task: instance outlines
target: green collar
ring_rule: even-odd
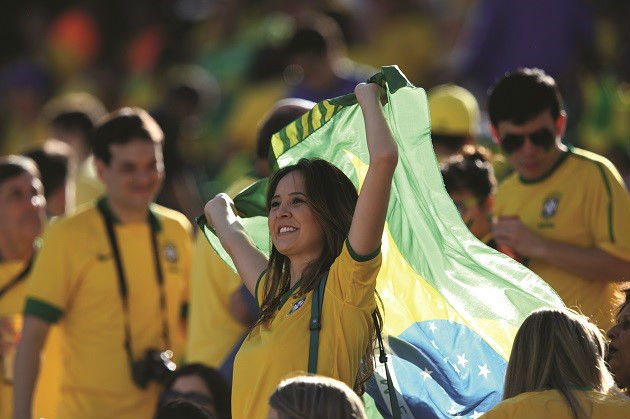
[[[104,196],[97,201],[97,205],[110,220],[115,224],[121,223],[121,221],[117,215],[113,211],[109,205],[108,201],[106,196]],[[148,220],[151,227],[154,232],[159,232],[163,229],[160,221],[158,217],[153,208],[153,204],[151,204],[148,209]]]
[[[301,284],[302,282],[302,278],[299,278],[301,279],[297,281],[292,288],[285,292],[280,298],[280,303],[278,307],[278,312],[294,292]]]
[[[557,160],[548,172],[537,178],[533,179],[525,179],[519,175],[519,179],[522,183],[527,184],[532,184],[541,182],[545,180],[551,176],[560,166],[567,158],[569,155],[573,154],[573,147],[569,146],[567,151],[562,153],[562,154]]]

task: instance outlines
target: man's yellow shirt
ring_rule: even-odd
[[[151,383],[147,389],[142,390],[133,383],[127,355],[124,349],[124,315],[114,260],[102,217],[96,206],[92,204],[79,212],[50,226],[44,234],[42,248],[37,258],[28,285],[24,314],[37,317],[52,323],[59,323],[61,331],[61,354],[63,367],[60,398],[57,415],[66,418],[152,418],[160,389],[156,383]],[[177,353],[183,347],[183,337],[179,321],[180,309],[189,276],[191,252],[190,239],[191,225],[183,215],[156,205],[151,205],[151,222],[115,223],[115,231],[127,280],[132,351],[134,359],[141,359],[149,348],[164,349],[159,292],[156,276],[151,239],[151,228],[156,233],[164,284],[171,349]]]
[[[371,314],[376,307],[375,296],[376,279],[381,263],[381,252],[363,257],[354,254],[346,241],[340,254],[331,266],[325,288],[321,313],[321,330],[319,340],[317,373],[338,379],[353,388],[361,358],[369,342],[372,319]],[[266,418],[268,411],[268,399],[282,379],[308,370],[310,329],[309,328],[313,290],[301,296],[293,295],[283,304],[269,324],[259,324],[254,327],[245,340],[236,357],[234,364],[232,398],[232,412],[234,418]],[[257,283],[257,302],[261,302],[267,276],[263,276]]]
[[[574,419],[573,414],[563,395],[558,390],[547,390],[535,392],[526,392],[505,400],[501,402],[481,417],[481,419],[519,419],[523,418],[534,419]],[[593,391],[573,390],[587,415],[592,418],[627,418],[630,414],[630,399],[622,395],[613,393],[603,394]]]
[[[191,293],[189,309],[189,321],[186,358],[188,363],[200,363],[215,368],[219,368],[233,347],[246,331],[246,327],[234,319],[230,312],[230,296],[242,286],[241,278],[227,266],[211,247],[203,234],[199,233],[196,240],[191,272]]]
[[[7,340],[12,340],[12,348],[1,358],[0,371],[0,418],[9,418],[12,414],[13,393],[12,376],[14,357],[23,322],[22,312],[24,305],[26,286],[29,276],[27,275],[24,279],[9,290],[0,299],[0,321],[10,323],[13,327],[15,334],[14,338],[3,334],[0,338],[7,342]],[[59,391],[58,380],[61,369],[60,360],[58,356],[59,347],[58,332],[57,328],[52,328],[41,356],[49,361],[41,369],[34,395],[34,417],[43,417],[48,418],[55,417],[55,410],[58,399]],[[25,261],[0,261],[0,289],[24,270],[26,265]]]
[[[516,173],[507,178],[499,187],[496,199],[495,216],[517,216],[532,231],[545,238],[580,247],[596,247],[625,261],[630,261],[630,200],[620,175],[611,163],[600,155],[577,149],[570,149],[561,158],[548,175],[534,182],[521,179]],[[602,329],[607,330],[614,323],[614,313],[619,303],[619,278],[602,278],[598,280],[583,278],[539,259],[533,258],[526,262],[527,266],[540,276],[556,290],[567,306],[580,310]]]

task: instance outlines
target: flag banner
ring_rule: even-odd
[[[384,112],[399,148],[399,162],[394,174],[382,245],[382,265],[377,280],[377,290],[383,303],[384,333],[387,343],[388,363],[402,418],[477,418],[501,400],[504,375],[514,336],[522,321],[534,310],[547,307],[563,307],[562,301],[547,284],[521,264],[481,243],[470,233],[445,189],[430,139],[430,121],[425,91],[412,85],[396,66],[385,67],[369,80],[383,85],[386,93]],[[271,169],[294,164],[301,158],[322,158],[339,167],[360,189],[369,161],[363,118],[354,94],[319,102],[313,109],[273,136],[270,157]],[[234,198],[235,206],[247,231],[257,247],[268,255],[270,245],[265,208],[266,179],[253,184]],[[392,417],[392,411],[384,367],[378,364],[374,377],[368,384],[368,417]],[[216,237],[200,217],[200,225],[214,248],[229,265],[234,266]]]

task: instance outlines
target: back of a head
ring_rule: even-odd
[[[44,194],[47,199],[58,190],[66,185],[73,166],[73,151],[67,144],[57,140],[51,139],[46,141],[42,147],[25,152],[24,155],[34,160],[39,168],[44,189]]]
[[[507,74],[496,83],[489,91],[488,112],[492,124],[496,126],[501,122],[505,121],[520,125],[536,117],[545,111],[549,111],[554,121],[560,116],[563,106],[562,98],[553,78],[540,69],[523,68]]]
[[[190,400],[182,399],[175,399],[167,402],[159,406],[153,419],[212,419],[213,415],[198,404]]]
[[[335,20],[327,16],[318,14],[312,14],[302,21],[285,47],[285,54],[290,57],[294,55],[307,54],[324,57],[330,54],[339,54],[344,52],[345,48],[345,44],[342,32]]]
[[[428,92],[428,99],[431,121],[432,136],[469,137],[475,137],[479,129],[480,117],[479,106],[474,96],[467,90],[459,86],[451,84],[436,86]]]
[[[577,390],[589,389],[602,393],[607,392],[614,383],[604,361],[605,341],[599,329],[584,316],[568,309],[544,309],[533,312],[523,323],[516,334],[506,373],[503,399],[511,398],[525,392],[549,390],[558,390],[568,402],[575,416],[579,418],[584,416],[584,410],[573,392]]]
[[[304,114],[312,109],[315,103],[307,100],[295,98],[289,98],[278,101],[271,111],[262,122],[258,131],[256,154],[258,159],[267,159],[273,134],[279,131]]]
[[[201,379],[211,394],[212,403],[217,416],[220,418],[226,418],[231,417],[231,391],[230,387],[221,373],[217,370],[199,363],[194,363],[178,367],[175,373],[171,375],[169,379],[164,384],[165,393],[173,389],[174,384],[182,377],[191,376],[196,376]],[[168,400],[160,400],[160,405],[163,402],[168,402]]]
[[[269,405],[278,413],[278,417],[282,419],[336,419],[341,418],[362,419],[366,418],[365,411],[361,399],[345,384],[332,378],[319,376],[300,376],[282,381],[270,398]]]
[[[490,161],[490,152],[481,146],[465,145],[461,153],[448,158],[441,166],[441,172],[446,189],[448,193],[459,192],[470,192],[480,203],[490,196],[494,195],[497,183],[492,165]]]
[[[163,134],[162,130],[155,120],[144,110],[140,108],[133,108],[125,107],[109,114],[100,122],[96,129],[94,134],[93,151],[94,156],[109,165],[111,158],[109,146],[113,144],[121,145],[126,144],[136,139],[144,140],[156,143],[161,143],[163,139]]]
[[[77,132],[81,134],[86,141],[89,148],[94,128],[97,123],[106,113],[104,105],[95,97],[85,92],[75,92],[66,94],[53,99],[44,106],[43,115],[45,120],[50,123],[56,133],[67,132]]]

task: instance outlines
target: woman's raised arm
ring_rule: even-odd
[[[392,179],[398,160],[398,148],[384,115],[380,100],[382,88],[374,83],[361,83],[355,89],[355,94],[362,111],[365,124],[367,143],[370,158],[369,167],[359,195],[348,237],[350,245],[355,252],[360,255],[367,255],[373,253],[380,245],[387,211]]]
[[[233,201],[226,193],[220,193],[208,202],[204,207],[204,211],[208,224],[213,227],[222,245],[232,259],[239,275],[247,288],[254,296],[257,279],[266,268],[268,261],[267,257],[253,245],[239,221],[233,209]]]

